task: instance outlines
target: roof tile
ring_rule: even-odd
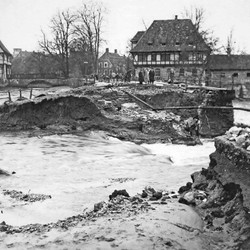
[[[146,32],[143,33],[137,44],[131,51],[132,53],[137,52],[148,52],[167,51],[184,50],[189,51],[193,51],[196,45],[196,50],[203,51],[208,51],[209,48],[204,41],[201,36],[197,31],[195,27],[190,19],[175,19],[173,20],[155,20],[151,25]],[[135,36],[131,41],[135,41],[137,39],[133,39],[137,36],[138,32]],[[178,48],[176,48],[176,43],[178,44]]]

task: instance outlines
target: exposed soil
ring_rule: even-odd
[[[92,210],[50,224],[34,224],[15,227],[4,222],[0,223],[0,244],[6,248],[23,249],[36,249],[40,248],[51,249],[157,249],[249,249],[249,242],[250,228],[248,210],[244,202],[245,194],[240,185],[229,180],[223,182],[215,168],[218,164],[218,159],[212,156],[209,168],[193,174],[192,177],[193,183],[188,183],[179,190],[180,196],[174,193],[158,191],[148,187],[136,196],[130,197],[126,190],[115,190],[109,197],[109,201],[97,203]],[[156,112],[133,100],[120,88],[99,88],[90,87],[75,89],[58,96],[41,96],[32,100],[24,100],[14,103],[7,103],[0,107],[0,129],[14,131],[29,130],[31,135],[38,135],[54,133],[81,133],[87,130],[102,130],[109,136],[138,143],[170,142],[194,145],[198,142],[184,130],[184,119],[194,115],[198,111],[184,113],[178,109],[174,112]],[[204,100],[216,100],[220,98],[212,93],[203,92],[188,94],[181,90],[170,90],[145,88],[129,89],[129,91],[156,108],[163,108],[173,102],[182,105],[201,105]],[[24,194],[14,190],[4,192],[20,202],[43,202],[44,199],[53,198],[48,195]],[[208,125],[213,117],[218,117],[212,113],[202,112],[201,116],[205,117]],[[219,119],[232,119],[231,113],[221,115]],[[226,125],[222,125],[216,133],[221,133],[226,130]],[[224,156],[218,147],[216,154]],[[216,132],[216,124],[209,128]],[[227,164],[223,157],[221,164]],[[117,179],[119,183],[127,180]],[[208,99],[208,94],[212,94],[212,98]],[[208,133],[205,127],[204,134]]]
[[[249,179],[250,163],[250,128],[243,128],[233,127],[223,136],[215,138],[215,143],[216,151],[210,155],[210,164],[208,168],[192,174],[192,183],[188,183],[184,186],[180,188],[179,192],[181,196],[179,200],[182,203],[193,206],[197,212],[201,215],[206,224],[206,228],[212,232],[225,232],[229,234],[235,245],[235,249],[250,249],[250,217],[249,212],[250,202],[250,194],[249,189],[250,183]]]
[[[13,103],[6,103],[0,107],[0,127],[2,131],[7,130],[17,131],[22,130],[31,130],[34,134],[53,133],[57,132],[66,133],[77,133],[88,130],[100,130],[105,131],[112,136],[124,140],[132,141],[138,143],[168,142],[173,141],[182,143],[185,142],[195,144],[194,139],[184,130],[183,119],[179,115],[169,112],[162,111],[156,112],[144,107],[130,99],[128,95],[118,88],[99,88],[89,87],[87,88],[81,88],[72,90],[59,95],[42,95],[32,100],[24,100]],[[152,93],[153,90],[148,90],[148,94]]]

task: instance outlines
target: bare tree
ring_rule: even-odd
[[[96,2],[86,2],[88,3],[83,3],[80,9],[77,14],[78,17],[75,26],[75,39],[80,43],[81,43],[83,48],[86,49],[86,44],[90,55],[89,62],[91,66],[93,73],[98,74],[98,62],[100,46],[103,41],[102,36],[104,20],[104,15],[106,11],[105,7],[101,4]]]
[[[213,32],[211,29],[205,28],[205,10],[201,7],[196,7],[192,6],[188,9],[185,9],[182,15],[185,18],[191,19],[192,23],[194,24],[195,28],[193,36],[194,40],[194,50],[196,54],[196,60],[199,61],[199,66],[196,67],[199,68],[199,73],[197,70],[197,74],[198,82],[200,85],[205,75],[205,72],[207,68],[207,64],[211,53],[218,51],[217,47],[219,39],[215,37]],[[197,58],[199,54],[198,46],[197,45],[203,40],[208,47],[207,55],[205,56],[201,56]]]
[[[58,11],[57,15],[52,18],[51,23],[50,29],[51,33],[51,38],[49,39],[46,34],[42,30],[43,39],[38,43],[44,52],[50,54],[59,64],[64,77],[69,77],[69,51],[71,43],[73,39],[73,25],[77,17],[68,10],[65,11],[59,12]]]
[[[196,29],[203,39],[208,46],[210,47],[211,51],[211,52],[215,52],[219,49],[217,48],[219,40],[218,37],[215,37],[213,30],[209,29],[204,27],[205,21],[205,10],[201,7],[197,7],[191,6],[190,9],[184,9],[184,10],[183,14],[182,12],[183,18],[187,18],[192,20],[193,24],[194,24]]]
[[[223,46],[224,49],[227,55],[230,55],[235,53],[236,51],[235,44],[237,43],[234,41],[233,34],[233,29],[231,29],[229,35],[227,37],[227,42],[226,46]]]
[[[59,69],[58,64],[51,55],[47,54],[46,54],[43,52],[37,52],[33,51],[31,54],[31,57],[32,67],[35,68],[37,73],[42,76],[51,75],[55,75],[55,72],[58,72]]]

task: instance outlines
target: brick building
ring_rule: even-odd
[[[122,56],[118,54],[116,49],[115,48],[114,53],[110,52],[108,48],[106,48],[106,50],[104,54],[100,57],[98,63],[99,63],[99,67],[98,70],[99,76],[106,76],[111,77],[109,76],[113,73],[112,72],[124,75],[126,73],[128,65],[128,58],[124,56]]]

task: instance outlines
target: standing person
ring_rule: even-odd
[[[112,85],[116,84],[115,83],[115,81],[116,73],[114,72],[111,73]]]
[[[142,84],[143,84],[144,80],[143,72],[140,70],[139,75],[139,83]]]
[[[155,77],[155,73],[153,69],[151,68],[149,72],[149,81],[153,86],[155,79],[154,80]]]
[[[119,74],[117,73],[116,72],[115,79],[116,85],[118,85],[119,78]]]
[[[127,71],[127,72],[125,76],[125,82],[130,82],[131,80],[131,70]]]
[[[144,79],[145,83],[148,83],[149,81],[149,72],[147,68],[144,70]]]
[[[175,72],[174,74],[174,70],[175,69],[171,68],[170,73],[170,83],[174,83],[174,76]]]

